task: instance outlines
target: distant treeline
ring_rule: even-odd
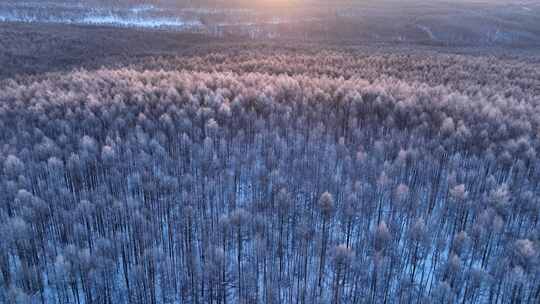
[[[340,51],[267,54],[256,50],[185,58],[149,59],[128,69],[84,70],[2,81],[0,89],[0,303],[202,303],[538,303],[540,299],[540,166],[538,152],[540,145],[539,70],[519,60],[447,55],[391,55],[355,56]]]

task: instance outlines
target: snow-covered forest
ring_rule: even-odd
[[[156,29],[171,31],[205,33],[214,37],[240,37],[266,41],[284,39],[300,41],[336,41],[353,43],[382,42],[452,46],[504,46],[523,47],[540,46],[540,2],[536,0],[522,0],[516,1],[498,0],[332,0],[130,0],[4,0],[0,2],[0,26],[11,23],[80,25],[98,27],[106,26],[121,28]]]
[[[344,51],[270,52],[255,49],[236,53],[174,58],[153,58],[133,67],[84,70],[5,79],[0,82],[0,303],[152,303],[540,303],[540,157],[540,74],[539,63],[479,56],[410,54],[357,56]]]

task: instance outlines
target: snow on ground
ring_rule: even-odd
[[[422,25],[418,24],[420,25],[417,25],[418,28],[427,34],[432,41],[436,41],[437,39],[433,32],[428,26]]]
[[[30,23],[34,22],[49,23],[81,24],[94,25],[106,25],[122,27],[155,28],[162,28],[184,30],[202,27],[202,24],[198,18],[187,16],[180,16],[164,12],[162,9],[156,6],[147,4],[134,6],[125,9],[101,8],[93,8],[80,5],[66,5],[66,6],[47,3],[43,5],[23,2],[15,4],[0,3],[0,22],[23,22]]]
[[[154,17],[132,16],[123,16],[112,14],[91,14],[77,18],[63,17],[46,18],[34,15],[4,14],[0,14],[0,22],[23,22],[30,23],[34,22],[53,23],[78,24],[97,25],[109,25],[123,27],[156,28],[190,29],[202,27],[202,23],[198,20],[186,20],[176,17]]]
[[[161,9],[157,9],[155,6],[151,5],[138,5],[140,6],[136,6],[130,9],[130,11],[136,14],[138,14],[146,12],[159,10]]]
[[[184,29],[189,28],[194,28],[202,26],[201,22],[196,20],[190,21],[183,20],[178,18],[127,18],[110,15],[106,16],[95,16],[85,17],[80,20],[80,23],[84,24],[101,25],[114,25],[124,27],[131,27],[154,28],[180,28]]]

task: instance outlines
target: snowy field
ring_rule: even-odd
[[[0,22],[48,23],[67,24],[96,25],[103,25],[125,27],[150,28],[158,28],[176,30],[192,30],[201,28],[202,24],[199,19],[181,15],[166,13],[161,9],[152,5],[139,5],[128,8],[121,9],[88,7],[81,5],[64,5],[42,4],[26,3],[22,3],[13,5],[5,4],[0,4]]]

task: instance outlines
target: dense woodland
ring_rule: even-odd
[[[126,68],[108,68],[5,79],[0,82],[0,303],[110,304],[221,303],[540,303],[540,158],[540,74],[537,61],[465,55],[385,54],[367,56],[345,51],[274,53],[254,49],[194,57],[166,57],[144,60]]]

